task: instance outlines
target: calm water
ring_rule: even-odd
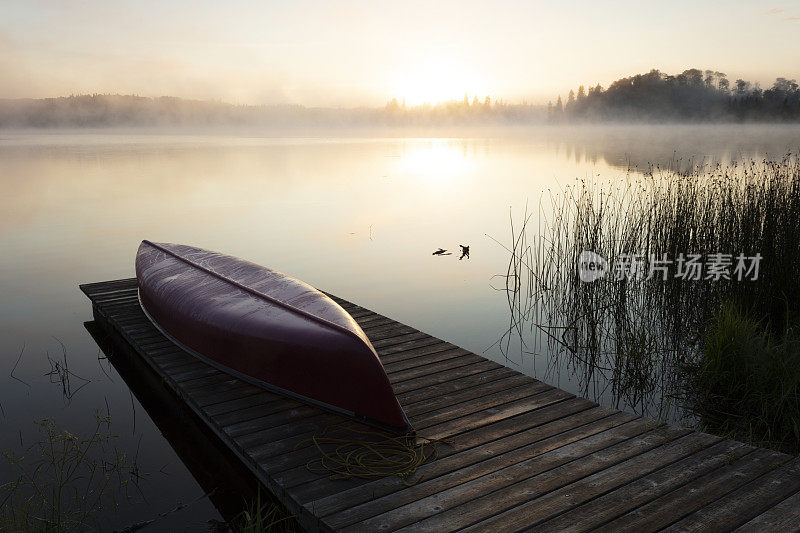
[[[133,276],[133,258],[141,239],[191,244],[240,256],[276,269],[471,350],[504,362],[505,357],[494,344],[510,320],[502,280],[492,277],[505,272],[509,254],[490,238],[510,241],[509,210],[519,219],[527,201],[535,213],[541,195],[580,178],[614,179],[649,164],[726,161],[738,157],[780,156],[800,146],[800,128],[752,126],[735,128],[696,127],[544,129],[485,132],[467,137],[383,138],[361,134],[308,138],[108,132],[0,132],[0,337],[3,346],[0,358],[0,450],[15,449],[38,438],[34,420],[50,417],[75,434],[90,430],[94,409],[111,412],[120,447],[138,453],[141,493],[132,493],[110,523],[118,527],[147,518],[204,494],[201,488],[113,368],[104,359],[82,323],[92,318],[89,304],[77,284]],[[546,354],[522,357],[512,351],[509,364],[572,391],[577,383],[568,373],[544,376]],[[207,498],[158,524],[193,530],[218,514]],[[49,356],[63,360],[65,352],[70,366],[72,395],[65,396],[61,382],[51,383]],[[471,258],[459,261],[458,244],[471,246]],[[430,253],[440,246],[455,254],[436,258]]]

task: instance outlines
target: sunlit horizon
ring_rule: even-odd
[[[88,1],[76,5],[47,1],[0,4],[0,98],[36,98],[86,94],[132,94],[149,97],[170,96],[200,100],[218,100],[235,104],[298,104],[311,107],[379,107],[394,98],[409,105],[436,104],[464,97],[543,104],[580,86],[607,85],[617,79],[655,69],[675,74],[689,68],[711,69],[768,86],[778,77],[800,78],[800,7],[741,1],[726,3],[723,10],[710,3],[645,4],[577,2],[567,4],[463,1],[390,3],[355,0],[333,3],[310,1],[292,3],[243,1],[220,4],[169,0],[156,4]]]

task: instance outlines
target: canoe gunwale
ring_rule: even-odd
[[[213,360],[185,345],[174,337],[158,324],[156,320],[150,315],[141,299],[140,291],[137,286],[137,299],[142,312],[158,331],[179,348],[201,361],[225,373],[268,391],[303,402],[307,403],[328,411],[345,416],[355,421],[360,422],[393,434],[404,435],[414,435],[415,431],[408,421],[405,427],[391,426],[367,416],[320,401],[274,385],[245,374]],[[361,340],[357,335],[337,325],[332,324],[349,332]],[[187,261],[187,263],[197,266],[192,263]],[[239,286],[238,282],[233,284]],[[256,293],[258,291],[248,291]]]
[[[170,250],[150,241],[145,239],[142,242],[192,267],[202,271],[208,274],[234,286],[258,298],[264,299],[294,313],[326,326],[337,330],[368,344],[371,348],[371,343],[367,340],[351,330],[343,326],[282,301],[240,283],[228,277],[189,260]],[[338,306],[332,299],[331,302]],[[140,306],[144,309],[144,305]]]

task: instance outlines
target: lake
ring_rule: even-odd
[[[76,435],[92,429],[94,410],[111,413],[119,447],[137,455],[139,486],[122,504],[108,527],[122,527],[202,496],[203,491],[84,327],[92,309],[77,284],[132,276],[135,253],[141,239],[190,244],[239,256],[295,276],[317,287],[576,393],[581,379],[568,371],[548,372],[546,346],[527,347],[538,355],[502,351],[496,342],[507,329],[510,318],[503,280],[509,258],[511,234],[510,217],[520,222],[526,206],[538,221],[541,199],[578,179],[615,180],[653,165],[681,167],[747,158],[778,157],[800,148],[800,126],[684,126],[552,127],[463,132],[328,132],[288,137],[275,132],[53,131],[0,132],[0,250],[0,337],[2,344],[0,402],[0,450],[18,450],[39,438],[37,420],[48,417]],[[208,499],[200,499],[187,511],[175,512],[159,524],[189,531],[221,516]],[[69,388],[53,373],[67,362],[69,371]],[[470,246],[470,258],[460,259],[459,245]],[[614,401],[601,391],[596,398],[603,403]],[[440,246],[453,255],[432,256]]]

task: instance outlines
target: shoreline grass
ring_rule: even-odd
[[[689,168],[683,172],[655,167],[613,182],[582,180],[542,198],[536,219],[526,210],[522,224],[512,224],[512,241],[505,281],[511,322],[502,343],[507,350],[513,337],[519,340],[523,354],[537,342],[548,347],[548,377],[565,368],[578,377],[582,394],[611,397],[615,407],[628,408],[649,416],[688,418],[699,416],[711,431],[725,433],[732,428],[722,421],[735,396],[741,394],[736,379],[725,381],[725,365],[738,366],[734,350],[752,351],[757,348],[761,358],[783,353],[784,364],[790,364],[795,329],[787,325],[799,314],[800,286],[796,266],[800,261],[800,159],[789,153],[780,160],[739,161],[707,167],[675,162],[674,168]],[[694,281],[677,277],[675,260],[682,254],[697,254],[705,261],[714,254],[729,254],[734,264],[739,253],[748,258],[760,255],[758,279],[700,277]],[[651,280],[628,272],[616,279],[613,269],[605,277],[589,283],[578,278],[578,259],[583,251],[595,252],[610,262],[623,256],[640,255],[642,272],[649,273],[660,257],[674,260],[664,277],[657,270]],[[785,439],[781,446],[797,449],[800,441],[782,425],[794,420],[800,407],[788,401],[781,408],[796,411],[769,418],[755,400],[737,406],[750,410],[739,414],[766,422],[752,425],[749,441]],[[747,346],[722,348],[709,332],[723,327],[726,302],[735,302],[755,328],[745,328]],[[772,376],[758,382],[744,381],[742,386],[753,388],[776,385]],[[702,372],[704,380],[687,379],[686,371]],[[761,369],[769,374],[779,371],[776,362]],[[715,394],[703,396],[701,387],[713,387]]]
[[[52,419],[45,419],[37,422],[42,433],[40,439],[18,453],[6,451],[2,454],[10,470],[10,480],[0,485],[0,530],[11,532],[82,531],[102,529],[99,518],[103,511],[117,506],[118,500],[130,486],[135,486],[138,470],[135,457],[130,457],[116,448],[114,441],[118,437],[111,432],[111,417],[95,412],[95,427],[88,436],[80,437],[57,427]]]

